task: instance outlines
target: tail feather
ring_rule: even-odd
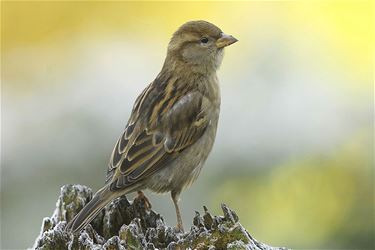
[[[104,207],[112,200],[113,194],[114,193],[109,190],[109,187],[105,186],[97,192],[89,203],[85,205],[82,209],[68,224],[65,230],[70,231],[74,233],[79,231],[82,229],[91,222]]]

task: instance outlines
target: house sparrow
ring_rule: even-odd
[[[107,171],[105,186],[98,191],[91,200],[69,223],[66,228],[67,231],[78,232],[94,219],[99,212],[112,200],[122,195],[137,191],[142,197],[143,193],[139,190],[148,189],[158,193],[170,192],[176,210],[177,220],[177,228],[183,232],[183,225],[178,204],[179,196],[182,190],[196,180],[207,157],[212,148],[215,139],[220,109],[220,94],[216,72],[222,61],[224,47],[235,43],[238,39],[224,33],[216,26],[206,21],[191,21],[182,25],[173,35],[168,46],[167,55],[161,71],[153,82],[146,87],[136,100],[129,120],[121,136],[114,147]]]

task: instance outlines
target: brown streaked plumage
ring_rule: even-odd
[[[211,150],[215,138],[220,106],[220,94],[216,72],[221,62],[223,54],[223,48],[237,41],[236,39],[223,33],[217,26],[205,21],[192,21],[184,24],[175,32],[169,44],[166,58],[162,70],[151,84],[147,86],[136,100],[130,117],[124,131],[116,143],[108,166],[105,186],[96,193],[93,198],[73,219],[67,226],[66,230],[76,232],[84,228],[101,210],[108,203],[115,198],[128,193],[145,189],[150,189],[156,192],[171,192],[176,211],[178,229],[183,230],[182,222],[178,204],[178,197],[182,190],[196,179],[206,158]]]

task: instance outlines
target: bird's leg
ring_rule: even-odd
[[[182,219],[181,216],[180,210],[178,204],[179,197],[179,193],[173,192],[172,190],[171,194],[172,200],[173,200],[176,212],[177,220],[177,229],[182,232],[184,232]]]
[[[135,199],[135,200],[144,202],[145,205],[147,210],[150,210],[152,206],[149,200],[144,194],[143,192],[139,190],[140,191],[137,191],[138,196]]]

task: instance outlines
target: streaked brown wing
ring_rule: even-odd
[[[159,118],[157,124],[148,120],[145,125],[135,122],[134,125],[128,125],[120,139],[118,141],[112,155],[111,162],[112,168],[108,168],[107,183],[111,182],[111,190],[121,189],[133,184],[158,170],[177,157],[180,152],[198,140],[203,134],[209,123],[206,112],[207,99],[197,92],[193,92],[185,95],[175,101],[172,107]]]
[[[119,165],[119,164],[126,155],[126,149],[130,145],[134,143],[132,142],[129,143],[129,140],[134,140],[133,137],[136,137],[134,130],[135,127],[140,115],[140,109],[144,100],[152,87],[152,84],[147,86],[137,98],[133,106],[132,112],[127,125],[126,126],[124,131],[121,136],[116,143],[114,148],[108,165],[105,183],[108,183],[112,178],[114,174],[116,169]]]

